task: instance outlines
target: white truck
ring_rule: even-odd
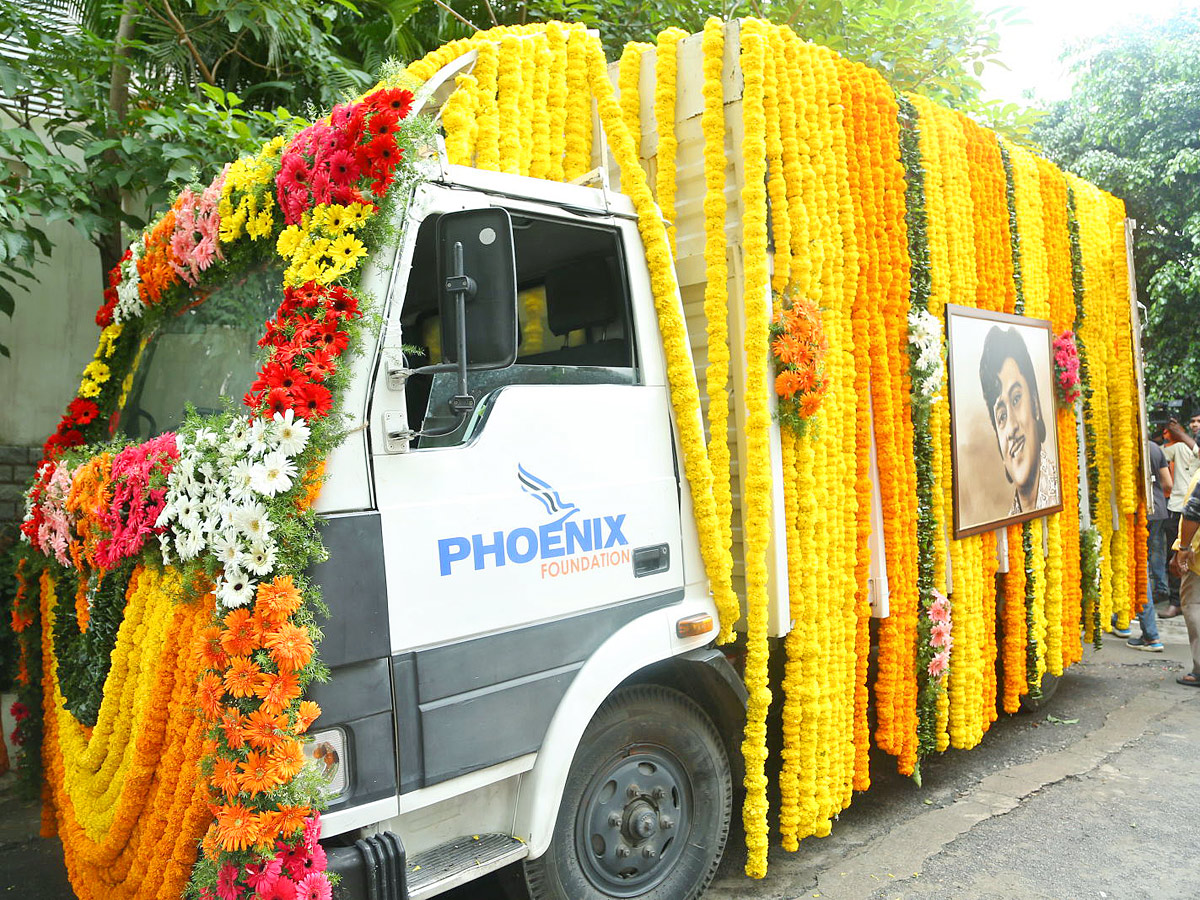
[[[321,826],[331,871],[341,874],[340,896],[419,900],[521,860],[534,898],[697,897],[716,872],[729,831],[747,693],[736,669],[714,644],[716,618],[681,465],[645,255],[631,199],[609,188],[602,164],[588,184],[564,184],[449,165],[443,150],[425,159],[426,177],[405,204],[395,239],[367,266],[362,291],[382,302],[379,332],[353,364],[344,410],[359,426],[330,456],[317,506],[330,559],[312,570],[332,611],[320,649],[333,678],[309,690],[323,711],[313,732],[334,792]],[[169,428],[185,397],[204,410],[235,389],[211,374],[251,365],[245,349],[171,334],[165,326],[126,407],[154,431]],[[411,114],[434,114],[472,53],[429,80]],[[470,372],[449,363],[428,366],[431,347],[460,347],[466,341]],[[217,294],[191,317],[224,313]],[[470,288],[466,322],[458,327],[461,294],[451,288]],[[531,295],[545,313],[526,314]]]

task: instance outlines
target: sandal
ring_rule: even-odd
[[[1180,676],[1176,678],[1177,683],[1184,685],[1200,687],[1200,678],[1193,671]]]

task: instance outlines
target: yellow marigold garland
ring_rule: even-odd
[[[657,133],[656,170],[656,199],[668,224],[668,235],[673,259],[677,256],[676,237],[675,180],[677,141],[675,134],[677,86],[676,79],[678,42],[688,34],[682,29],[671,27],[658,34],[655,61],[655,82],[654,105]]]
[[[746,873],[755,878],[765,877],[767,849],[766,715],[771,701],[768,673],[766,553],[770,536],[771,482],[769,454],[770,413],[767,407],[767,345],[765,328],[749,327],[745,336],[747,472],[744,478],[743,516],[747,619],[747,653],[744,677],[750,694],[742,752],[746,764],[745,781],[747,796],[742,813],[747,846]],[[769,287],[766,265],[767,242],[764,173],[766,124],[762,106],[764,68],[766,48],[762,35],[745,23],[741,37],[741,62],[744,80],[743,107],[745,184],[742,193],[743,217],[743,244],[747,261],[744,304],[748,323],[762,322],[765,317],[764,305]]]

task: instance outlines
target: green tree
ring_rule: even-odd
[[[28,278],[31,264],[52,251],[45,224],[66,220],[100,249],[100,280],[122,254],[127,240],[121,229],[143,226],[142,211],[159,206],[189,180],[210,180],[219,164],[234,158],[293,121],[286,109],[322,108],[369,84],[372,72],[395,44],[397,30],[384,0],[369,0],[359,9],[346,0],[47,0],[0,5],[0,38],[19,51],[0,57],[0,311],[12,315],[14,301],[11,287]]]
[[[494,0],[402,0],[391,7],[402,27],[401,47],[406,55],[417,56],[448,40],[468,36],[473,29],[558,18],[578,19],[599,30],[610,60],[618,57],[626,41],[649,40],[671,24],[694,32],[702,29],[707,17],[756,16],[792,26],[799,34],[881,71],[896,89],[916,92],[1010,127],[1025,130],[1032,121],[1013,106],[983,103],[980,77],[986,66],[1000,63],[999,24],[1016,21],[1017,12],[1008,6],[982,13],[972,0],[786,0],[782,3],[765,0],[539,0],[535,3]]]
[[[1071,97],[1055,106],[1036,132],[1054,161],[1125,200],[1129,216],[1137,221],[1134,258],[1140,298],[1147,308],[1144,339],[1149,400],[1153,406],[1175,399],[1200,396],[1200,343],[1197,339],[1197,324],[1200,320],[1200,12],[1191,9],[1159,23],[1148,22],[1105,35],[1072,50],[1076,80]]]

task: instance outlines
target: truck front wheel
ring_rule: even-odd
[[[730,827],[732,788],[729,763],[720,736],[706,714],[686,695],[660,686],[642,685],[619,689],[604,703],[586,730],[569,772],[551,844],[545,855],[524,865],[531,900],[606,900],[610,898],[647,898],[651,900],[691,900],[700,896],[711,881],[722,855]]]

